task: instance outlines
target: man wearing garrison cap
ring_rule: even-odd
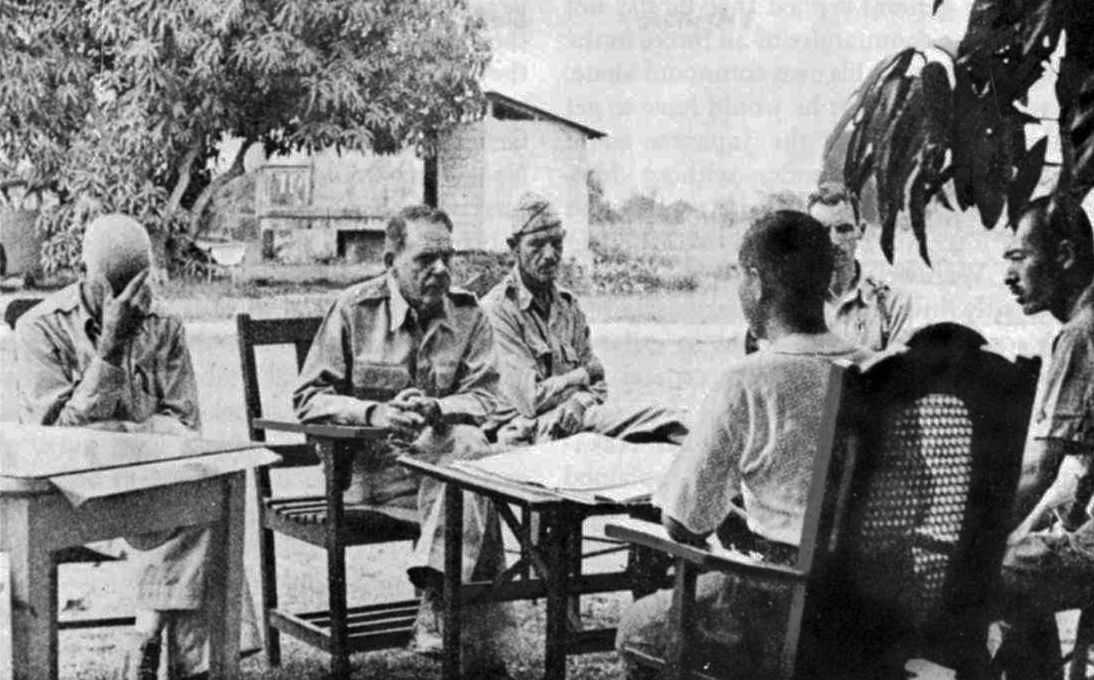
[[[195,377],[181,321],[156,309],[147,280],[151,259],[150,240],[143,226],[129,216],[114,214],[96,218],[85,230],[82,252],[84,274],[78,282],[51,295],[21,317],[15,328],[17,387],[21,422],[42,425],[89,427],[116,431],[197,435],[200,423]],[[158,671],[162,629],[167,628],[173,678],[203,677],[207,668],[207,634],[203,604],[203,567],[210,544],[209,528],[183,528],[173,531],[130,538],[138,608],[132,644],[126,646],[120,677],[154,679]],[[257,649],[257,632],[248,597],[244,607],[245,634],[244,649]]]
[[[603,366],[592,349],[588,324],[574,294],[556,284],[562,259],[565,234],[561,218],[547,198],[530,192],[522,197],[513,211],[509,244],[517,265],[483,300],[483,307],[493,327],[500,374],[500,391],[509,408],[500,410],[496,418],[503,425],[498,438],[511,442],[532,442],[563,438],[579,432],[590,431],[633,441],[681,441],[687,430],[675,413],[658,406],[623,408],[606,400],[607,390]]]

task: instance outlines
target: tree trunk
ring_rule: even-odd
[[[244,174],[244,160],[246,153],[255,142],[251,138],[243,141],[228,171],[214,178],[200,193],[191,209],[191,213],[188,231],[189,235],[193,237],[198,235],[202,228],[204,214],[217,192],[233,179]]]
[[[190,184],[192,167],[202,149],[202,145],[196,141],[193,146],[189,149],[179,164],[177,171],[178,177],[175,185],[169,198],[166,208],[166,214],[170,215],[179,209],[182,198]]]

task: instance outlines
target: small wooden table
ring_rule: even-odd
[[[112,433],[78,428],[52,428],[4,424],[0,430],[0,550],[7,552],[11,561],[13,663],[15,679],[57,678],[57,572],[53,552],[99,540],[198,525],[211,525],[213,535],[206,571],[205,597],[209,604],[210,678],[238,678],[243,557],[245,469],[277,461],[277,456],[252,443],[230,443],[168,436]],[[88,472],[105,471],[113,483],[124,485],[129,475],[133,489],[83,500],[77,506],[57,486],[80,476],[87,487]],[[174,470],[179,481],[161,481]]]
[[[428,463],[408,456],[397,459],[404,466],[446,483],[445,516],[444,646],[443,679],[454,680],[460,677],[460,605],[472,602],[529,599],[544,597],[546,601],[545,679],[557,680],[565,679],[567,654],[606,651],[614,648],[615,628],[581,629],[571,600],[583,594],[631,590],[638,585],[629,571],[582,574],[582,523],[591,516],[627,513],[633,506],[610,503],[590,503],[540,487],[466,469]],[[519,540],[522,557],[491,582],[461,583],[463,494],[466,490],[491,498],[502,519]],[[537,514],[541,523],[539,541],[534,535],[534,518]],[[521,518],[517,517],[510,506],[521,507]]]

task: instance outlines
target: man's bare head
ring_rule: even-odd
[[[83,240],[82,259],[86,269],[86,277],[90,280],[104,280],[108,282],[115,295],[121,292],[132,278],[142,271],[149,268],[151,263],[151,243],[145,228],[133,218],[122,214],[109,214],[94,219],[86,228]]]

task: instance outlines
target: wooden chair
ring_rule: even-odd
[[[313,466],[322,463],[325,489],[322,496],[278,497],[273,494],[269,468],[256,470],[255,482],[260,533],[259,537],[266,653],[271,666],[280,665],[280,633],[285,633],[331,653],[331,676],[340,678],[348,676],[348,655],[354,652],[376,650],[407,645],[419,604],[416,599],[354,607],[346,603],[345,548],[351,546],[417,540],[418,524],[367,510],[346,511],[341,498],[354,449],[387,435],[376,428],[311,425],[262,419],[263,409],[256,360],[256,348],[281,345],[294,347],[297,370],[302,366],[321,318],[253,319],[245,313],[236,317],[249,436],[256,441],[265,441],[267,431],[295,432],[306,436],[306,443],[269,446],[284,458],[278,467]],[[284,534],[326,550],[329,610],[291,613],[279,608],[276,575],[275,534]]]
[[[695,579],[701,571],[718,570],[752,581],[789,583],[792,594],[781,653],[769,675],[782,678],[823,677],[900,677],[907,659],[925,658],[956,670],[960,678],[987,677],[989,670],[985,640],[991,616],[989,597],[996,580],[1006,538],[1005,518],[1014,494],[1039,363],[1025,358],[1012,362],[983,349],[984,338],[956,324],[940,324],[923,329],[909,340],[909,350],[883,358],[848,380],[837,426],[831,398],[825,408],[826,422],[839,433],[834,439],[826,432],[812,480],[801,544],[794,566],[774,565],[721,550],[693,548],[672,542],[658,526],[631,521],[607,527],[608,534],[671,553],[676,559],[674,606],[669,624],[675,632],[665,659],[654,659],[633,648],[624,652],[642,664],[665,669],[669,678],[758,677],[756,669],[724,657],[703,668],[693,652]]]

